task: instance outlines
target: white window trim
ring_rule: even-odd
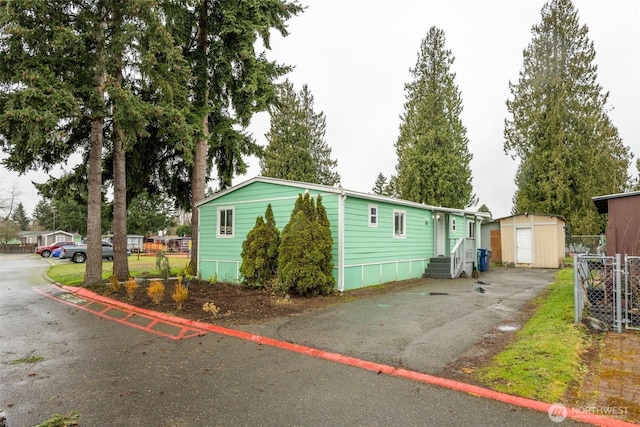
[[[216,238],[235,238],[235,219],[236,218],[235,211],[235,207],[231,206],[231,207],[227,206],[227,207],[217,207],[216,230]],[[231,211],[232,215],[231,234],[220,234],[220,215],[222,211]]]
[[[405,238],[406,236],[406,212],[407,211],[394,209],[393,212],[392,222],[393,226],[392,225],[393,237],[396,238]],[[402,220],[402,233],[400,234],[396,234],[396,215],[400,213]]]
[[[468,221],[468,226],[467,237],[471,239],[474,239],[476,234],[476,224],[474,220],[470,219]]]
[[[368,223],[369,227],[378,227],[379,219],[379,210],[377,205],[373,204],[369,204],[368,207]],[[374,216],[371,212],[375,207],[375,214]],[[376,221],[372,223],[372,219],[375,217]]]
[[[456,230],[456,218],[451,218],[451,232],[455,232]]]

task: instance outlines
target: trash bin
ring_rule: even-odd
[[[480,248],[476,251],[478,251],[478,271],[483,272],[487,271],[487,249],[485,248]]]

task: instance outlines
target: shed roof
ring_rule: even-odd
[[[530,212],[523,212],[523,213],[511,215],[499,218],[497,218],[493,221],[499,221],[504,219],[511,218],[524,215],[526,216],[530,215],[545,216],[562,219],[565,223],[566,222],[566,218],[564,216],[560,215],[550,214],[546,214]]]
[[[627,197],[640,196],[640,191],[633,191],[635,192],[620,193],[602,196],[592,197],[592,199],[597,209],[600,214],[604,214],[608,213],[608,201],[611,199]]]
[[[468,210],[440,207],[384,196],[348,190],[341,187],[336,187],[318,184],[267,177],[257,176],[213,195],[196,203],[196,207],[200,206],[225,195],[255,182],[262,182],[314,190],[329,193],[340,194],[359,198],[374,201],[391,203],[399,205],[416,207],[427,210],[452,213],[472,215],[482,217],[489,217],[489,213]]]

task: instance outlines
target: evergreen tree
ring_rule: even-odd
[[[166,230],[174,224],[173,216],[174,212],[171,206],[171,202],[167,198],[160,194],[151,195],[145,192],[139,194],[128,204],[127,215],[127,222],[129,234],[134,234],[147,235],[154,234],[162,230]]]
[[[483,219],[482,223],[488,223],[493,221],[493,216],[489,208],[484,204],[483,204],[478,208],[478,212],[488,213],[490,216],[490,218],[487,218]]]
[[[271,204],[269,204],[265,213],[266,222],[262,215],[256,219],[256,223],[254,227],[248,234],[246,239],[242,245],[242,263],[240,269],[245,284],[254,287],[266,288],[270,287],[277,273],[278,251],[280,240],[280,233],[276,226],[275,219],[272,211]]]
[[[189,62],[192,74],[192,117],[198,128],[197,138],[188,163],[188,180],[182,183],[181,190],[187,190],[191,200],[192,248],[191,268],[195,267],[198,254],[197,231],[199,227],[199,214],[196,203],[205,198],[209,173],[215,163],[220,190],[230,186],[234,174],[246,172],[246,164],[242,156],[248,154],[259,155],[260,149],[251,137],[243,132],[255,112],[265,110],[275,99],[274,81],[288,72],[290,68],[267,60],[264,53],[257,54],[258,40],[266,49],[270,49],[270,36],[272,28],[286,37],[286,21],[304,9],[296,3],[283,0],[263,0],[256,2],[225,0],[214,2],[207,0],[197,0],[193,8],[190,2],[178,5],[172,13],[171,30],[181,45],[185,56]]]
[[[335,280],[333,276],[333,264],[332,257],[333,239],[331,233],[331,229],[330,222],[328,218],[326,210],[323,204],[321,195],[318,195],[316,205],[318,228],[318,235],[314,240],[322,255],[322,260],[320,266],[320,270],[324,274],[321,293],[329,293],[335,286]]]
[[[627,172],[631,156],[607,114],[607,94],[597,82],[597,67],[594,63],[596,51],[588,36],[588,27],[579,23],[578,13],[570,0],[553,0],[542,6],[542,22],[532,28],[533,39],[523,53],[523,64],[517,84],[510,83],[511,98],[506,103],[511,117],[505,120],[505,137],[504,150],[520,161],[515,180],[517,188],[514,198],[514,213],[535,212],[564,215],[575,234],[597,234],[604,228],[604,219],[599,216],[591,198],[598,195],[622,192],[629,188],[630,180]]]
[[[445,206],[455,208],[464,208],[475,204],[470,166],[472,155],[468,152],[466,130],[461,121],[462,103],[461,95],[455,82],[455,74],[451,70],[454,58],[450,50],[445,49],[445,33],[441,30],[433,26],[422,41],[415,68],[410,70],[414,80],[405,85],[406,102],[398,139],[395,145],[398,158],[397,169],[397,194],[404,199],[439,206]]]
[[[295,294],[306,296],[311,296],[330,293],[334,285],[333,276],[325,271],[330,267],[331,246],[326,237],[326,229],[328,222],[326,214],[318,211],[308,192],[303,196],[299,195],[291,215],[289,223],[283,228],[278,260],[278,277],[284,288]],[[329,254],[327,258],[327,249]]]
[[[389,178],[389,183],[385,186],[383,195],[388,197],[392,197],[396,198],[400,197],[398,193],[398,180],[397,175],[392,175],[390,179]]]
[[[114,271],[120,277],[128,274],[125,245],[118,244],[125,239],[126,227],[123,208],[124,166],[121,154],[152,119],[159,115],[159,103],[141,103],[135,88],[141,84],[153,86],[156,100],[170,98],[169,106],[179,99],[180,88],[170,79],[165,81],[162,77],[180,75],[180,68],[171,62],[183,57],[173,46],[163,23],[167,18],[158,1],[132,0],[124,2],[61,0],[57,2],[11,2],[0,8],[0,82],[11,89],[0,94],[0,141],[10,154],[5,163],[10,169],[20,171],[41,167],[48,171],[52,166],[66,161],[71,153],[78,151],[84,153],[87,191],[87,240],[88,246],[84,285],[102,282],[101,236],[102,232],[102,155],[104,149],[116,150],[114,200],[116,207]],[[185,122],[180,113],[173,116],[173,123]]]
[[[270,130],[266,135],[268,142],[264,155],[260,162],[261,166],[261,175],[270,177],[315,183],[333,186],[340,182],[340,178],[335,169],[338,161],[331,159],[331,150],[324,140],[326,128],[326,121],[323,112],[315,113],[313,106],[313,97],[306,84],[299,93],[295,92],[293,84],[287,80],[277,90],[277,103],[269,109],[271,120]]]
[[[381,173],[380,172],[376,179],[374,186],[372,189],[373,193],[379,195],[383,195],[385,191],[385,187],[387,186],[387,178]]]
[[[11,218],[18,226],[20,231],[25,231],[29,230],[30,226],[30,221],[27,215],[23,203],[19,202]]]
[[[44,199],[40,199],[34,208],[33,214],[34,228],[41,230],[52,230],[54,227],[54,211],[51,203]]]

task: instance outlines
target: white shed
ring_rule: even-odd
[[[565,256],[565,229],[566,221],[564,217],[556,215],[525,213],[498,219],[500,226],[500,235],[502,263],[512,263],[518,266],[538,268],[559,268],[564,264]]]

